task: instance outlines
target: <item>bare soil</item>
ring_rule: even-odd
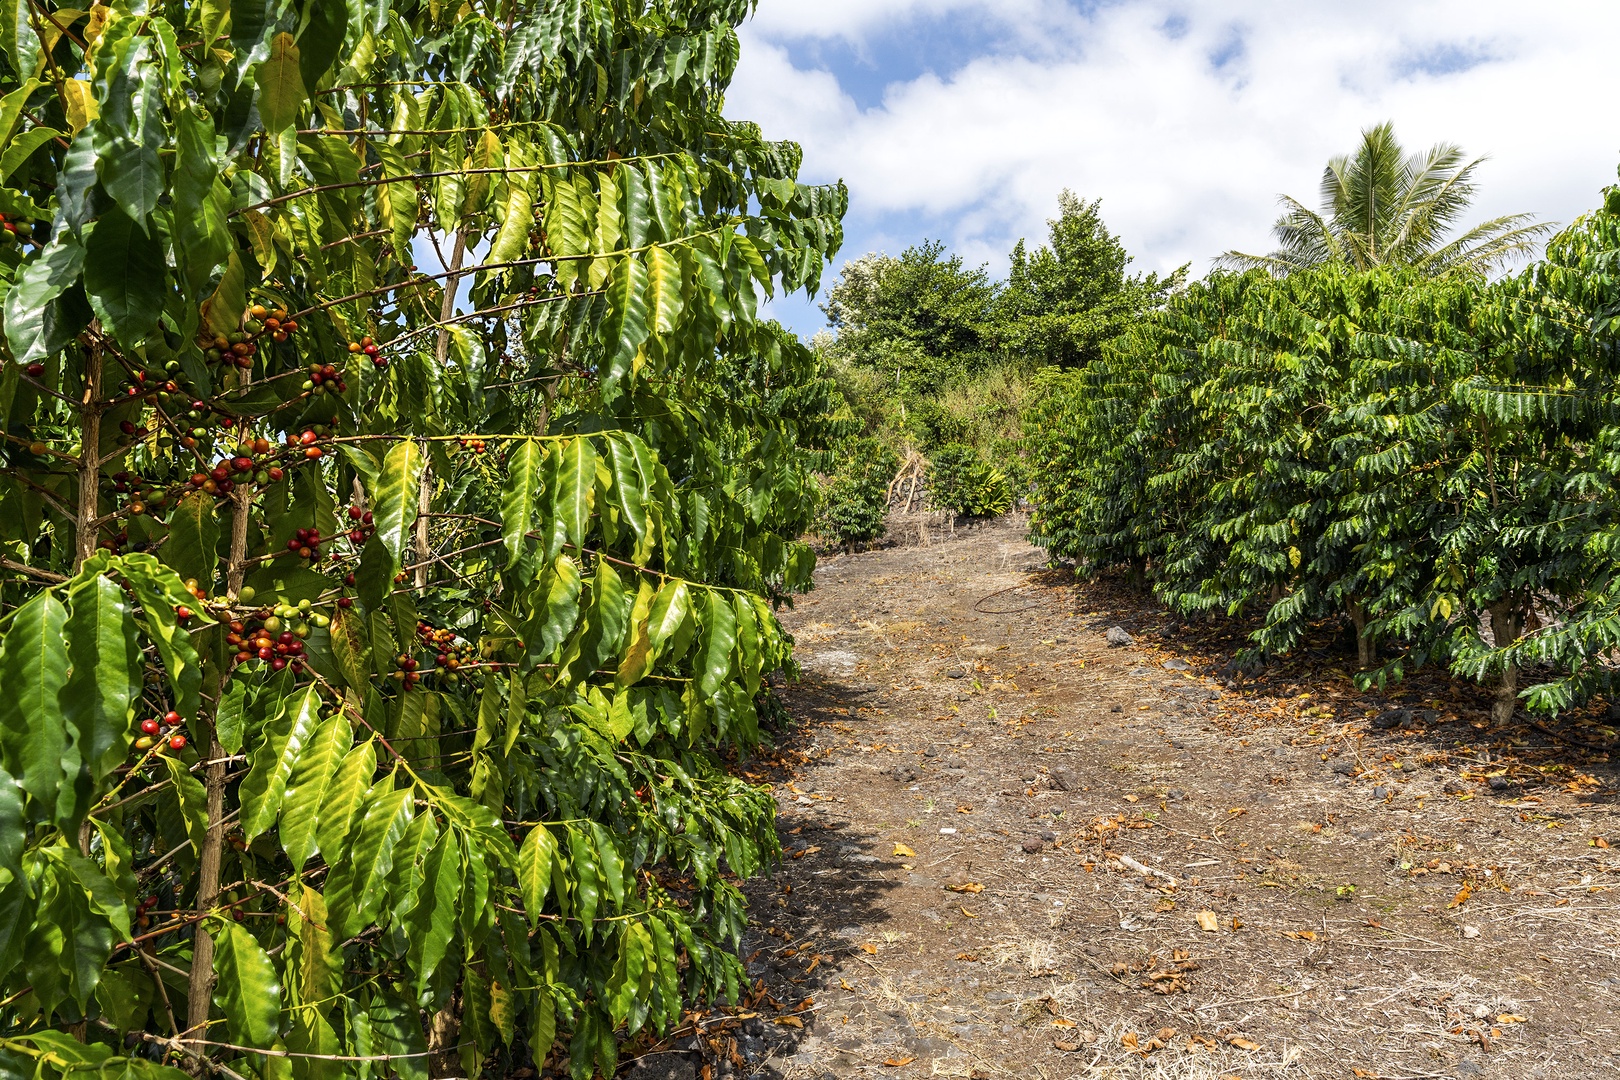
[[[755,985],[744,1011],[631,1066],[631,1076],[1175,1078],[1579,1078],[1620,1076],[1620,775],[1602,748],[1615,734],[1597,712],[1556,724],[1489,730],[1485,695],[1430,673],[1381,695],[1357,693],[1349,678],[1355,652],[1331,627],[1289,664],[1243,675],[1230,661],[1242,628],[1180,624],[1143,594],[1050,569],[1014,516],[927,544],[823,559],[816,590],[788,615],[804,677],[784,692],[794,722],[769,754],[741,768],[777,792],[785,859],[778,872],[749,886],[754,921],[743,952]],[[1111,648],[1104,633],[1117,624],[1135,641]]]

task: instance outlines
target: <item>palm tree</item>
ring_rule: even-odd
[[[1465,162],[1462,149],[1444,142],[1423,153],[1406,154],[1389,122],[1364,130],[1356,153],[1332,158],[1322,176],[1320,211],[1314,211],[1287,195],[1279,196],[1285,212],[1272,227],[1279,249],[1265,256],[1228,252],[1217,261],[1222,267],[1241,270],[1261,268],[1280,276],[1322,263],[1343,262],[1362,270],[1381,265],[1407,265],[1433,275],[1461,271],[1485,274],[1532,252],[1552,226],[1535,222],[1531,214],[1512,214],[1481,223],[1454,239],[1446,239],[1475,197],[1473,174],[1484,158]]]

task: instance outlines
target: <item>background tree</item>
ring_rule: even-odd
[[[1364,270],[1380,266],[1410,266],[1429,276],[1461,270],[1485,275],[1531,253],[1551,229],[1528,214],[1506,215],[1481,223],[1453,236],[1476,193],[1474,174],[1484,158],[1468,160],[1455,144],[1440,143],[1423,153],[1407,154],[1395,136],[1392,122],[1365,129],[1355,153],[1332,158],[1323,173],[1318,211],[1287,195],[1278,196],[1286,211],[1272,228],[1279,247],[1267,256],[1228,252],[1219,263],[1231,269],[1260,268],[1279,275],[1336,261]]]
[[[1186,267],[1161,280],[1156,274],[1128,278],[1125,272],[1131,260],[1117,236],[1109,233],[1100,215],[1100,199],[1087,204],[1066,189],[1059,196],[1060,215],[1048,222],[1049,243],[1030,254],[1021,239],[1011,254],[1009,278],[997,298],[993,337],[1008,358],[1029,365],[1082,366],[1099,358],[1104,344],[1126,331],[1147,312],[1159,306],[1184,280]]]
[[[922,394],[938,392],[952,377],[981,370],[992,359],[985,340],[997,293],[985,267],[967,268],[960,256],[948,254],[940,241],[927,241],[905,250],[899,258],[873,253],[846,264],[840,279],[831,286],[823,310],[837,335],[834,354],[852,363],[889,374],[901,391]]]

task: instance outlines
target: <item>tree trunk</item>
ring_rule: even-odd
[[[1359,601],[1352,600],[1347,603],[1347,611],[1355,629],[1357,651],[1358,667],[1363,670],[1373,667],[1376,663],[1377,653],[1377,641],[1366,633],[1367,615],[1366,610]]]
[[[1516,598],[1499,602],[1490,609],[1490,620],[1495,647],[1500,650],[1512,645],[1520,637],[1524,623],[1524,604]],[[1515,665],[1509,664],[1504,666],[1492,705],[1491,718],[1494,725],[1506,725],[1512,718],[1518,702],[1519,668]]]
[[[92,341],[86,345],[83,394],[80,415],[81,434],[76,515],[75,571],[95,552],[98,542],[100,439],[100,426],[103,409],[101,399],[103,352],[100,345]]]
[[[199,919],[194,928],[193,957],[188,986],[188,1011],[186,1036],[199,1041],[197,1054],[206,1055],[207,1026],[214,982],[214,941],[200,919],[216,904],[220,890],[220,875],[225,832],[224,797],[227,775],[226,755],[217,738],[215,725],[198,716],[199,746],[206,746],[208,754],[204,780],[208,826],[199,855],[198,889],[195,912]],[[246,552],[253,492],[247,484],[238,484],[233,490],[230,544],[225,571],[226,594],[234,604],[242,588],[247,567]],[[202,1070],[201,1058],[191,1058],[187,1066],[197,1073]],[[244,372],[241,385],[246,386],[250,377]],[[222,672],[221,686],[229,673]]]

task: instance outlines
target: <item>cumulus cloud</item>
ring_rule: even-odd
[[[1189,261],[1198,274],[1224,249],[1265,250],[1280,191],[1314,202],[1321,170],[1329,156],[1351,149],[1361,128],[1388,118],[1411,149],[1449,140],[1492,158],[1481,172],[1480,217],[1523,210],[1563,222],[1593,206],[1620,161],[1620,135],[1612,119],[1620,73],[1607,53],[1620,28],[1620,4],[1566,0],[1534,9],[1501,0],[1365,0],[1353,5],[1270,0],[1129,0],[1078,4],[1055,0],[765,0],[743,31],[743,61],[728,101],[728,113],[761,122],[771,137],[798,139],[805,146],[807,180],[845,179],[853,193],[846,258],[935,236],[999,273],[1014,240],[1040,238],[1062,187],[1102,201],[1105,217],[1144,269],[1168,270]],[[802,331],[815,328],[814,311],[787,305],[780,314]]]

